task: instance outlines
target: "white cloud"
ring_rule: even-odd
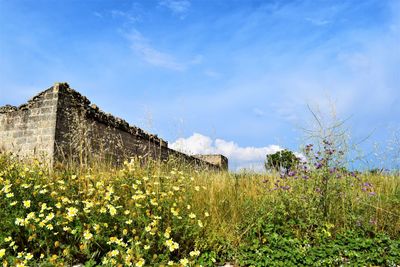
[[[95,11],[94,13],[93,11],[93,15],[100,18],[103,18],[103,15],[99,12]]]
[[[195,132],[193,135],[187,138],[180,138],[170,145],[171,148],[182,152],[194,155],[195,154],[221,154],[227,157],[229,160],[230,170],[250,169],[256,171],[262,171],[264,168],[264,161],[267,154],[272,154],[283,149],[277,145],[271,145],[263,147],[241,147],[236,143],[232,141],[228,141],[221,139],[216,139],[214,140],[207,136]]]
[[[130,34],[126,34],[125,37],[130,41],[132,50],[136,52],[144,61],[152,65],[172,70],[181,71],[185,70],[186,68],[185,64],[179,62],[171,55],[167,53],[158,50],[154,48],[150,45],[148,40],[137,30],[133,30]]]
[[[188,11],[191,5],[190,1],[186,0],[164,0],[159,2],[159,5],[168,8],[173,14],[178,15],[181,19],[185,18],[186,14]]]
[[[307,21],[316,26],[324,26],[331,23],[331,21],[326,19],[310,18],[306,18],[306,22]]]
[[[161,51],[155,48],[151,45],[149,40],[142,35],[143,34],[134,28],[130,33],[124,35],[125,38],[129,40],[131,49],[143,60],[149,64],[158,67],[165,68],[170,70],[181,71],[185,71],[189,67],[196,65],[202,64],[203,60],[203,55],[195,55],[192,59],[184,61],[180,61],[176,59],[176,57],[171,54]]]
[[[127,22],[132,23],[139,21],[139,17],[137,16],[133,16],[131,13],[119,10],[112,10],[110,11],[112,18],[121,18],[126,20]]]

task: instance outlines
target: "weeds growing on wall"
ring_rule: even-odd
[[[63,266],[81,263],[91,266],[217,266],[229,261],[240,266],[395,266],[400,264],[400,180],[398,176],[386,174],[352,173],[323,162],[325,155],[319,155],[313,146],[308,146],[308,151],[315,159],[301,169],[283,175],[269,174],[214,172],[199,171],[169,162],[162,163],[149,161],[145,164],[135,159],[127,162],[119,169],[92,168],[88,169],[58,169],[50,171],[39,162],[29,163],[21,162],[8,155],[0,155],[0,260],[6,266]],[[330,145],[324,151],[329,156]]]

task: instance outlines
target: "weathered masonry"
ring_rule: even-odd
[[[55,85],[34,97],[25,104],[18,107],[7,105],[0,108],[0,151],[7,151],[25,157],[40,156],[52,164],[58,162],[86,162],[90,160],[110,160],[117,163],[133,156],[148,157],[159,160],[166,160],[172,157],[176,158],[192,165],[215,169],[228,169],[227,158],[222,155],[202,155],[190,156],[172,149],[168,148],[168,143],[155,135],[150,134],[137,127],[131,126],[125,121],[103,112],[95,105],[90,103],[87,98],[69,87],[68,83],[56,83]]]

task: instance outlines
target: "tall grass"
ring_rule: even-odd
[[[22,162],[7,155],[0,155],[0,215],[2,222],[0,226],[0,257],[6,265],[21,265],[61,266],[83,263],[110,266],[120,265],[145,266],[166,265],[183,266],[196,265],[211,266],[228,261],[235,262],[241,266],[290,265],[302,265],[308,262],[290,256],[299,254],[309,258],[310,265],[335,265],[347,264],[376,265],[400,264],[400,177],[388,174],[344,173],[332,177],[329,185],[326,206],[321,206],[321,187],[324,177],[323,173],[314,171],[304,178],[301,174],[283,177],[278,173],[236,173],[196,170],[175,162],[158,162],[133,159],[120,168],[98,165],[90,168],[48,169],[37,161],[32,163]],[[345,248],[351,252],[335,251],[320,255],[319,247],[328,252],[332,244],[344,238],[348,244],[354,236],[356,244],[366,239],[365,248]],[[369,240],[378,240],[382,251],[376,249]],[[71,208],[76,208],[76,216]]]

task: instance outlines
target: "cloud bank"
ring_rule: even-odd
[[[195,132],[193,135],[187,138],[180,138],[170,145],[171,148],[191,155],[198,154],[222,154],[228,158],[229,162],[229,166],[231,170],[235,170],[248,169],[256,171],[264,171],[264,161],[267,154],[271,154],[284,149],[277,145],[271,145],[263,147],[242,147],[232,141],[228,141],[218,138],[214,140],[207,136]]]

